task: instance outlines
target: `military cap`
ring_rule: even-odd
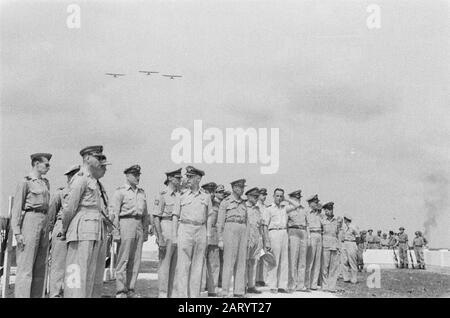
[[[224,198],[225,198],[231,195],[231,192],[229,191],[225,191],[224,194]]]
[[[373,230],[371,229],[369,229],[368,232],[373,232]]]
[[[262,195],[267,195],[267,189],[265,188],[260,188],[259,190],[259,194]]]
[[[169,181],[167,178],[164,182],[164,186],[165,184],[167,186],[169,182]]]
[[[52,156],[52,154],[48,153],[35,153],[31,155],[30,156],[31,160],[38,159],[44,157],[48,160],[50,160]]]
[[[186,166],[186,175],[196,175],[203,176],[205,175],[204,171],[203,171],[192,166],[188,166],[187,168]]]
[[[245,186],[246,179],[245,181],[245,179],[239,179],[234,181],[233,181],[230,183],[232,187],[235,186]]]
[[[322,209],[332,210],[334,206],[334,202],[329,202],[325,203],[322,207],[324,208]]]
[[[311,202],[314,201],[318,202],[319,200],[318,196],[319,195],[315,194],[313,195],[307,199],[307,202]]]
[[[344,214],[344,218],[350,221],[352,221],[352,217],[350,215],[346,214],[345,216]]]
[[[80,169],[80,165],[72,165],[64,174],[64,175],[68,175],[73,174],[79,171]]]
[[[216,187],[217,189],[217,184],[214,182],[210,182],[208,183],[207,183],[201,186],[201,188],[207,190],[211,191],[215,191]]]
[[[180,179],[182,175],[181,172],[182,169],[180,168],[178,169],[173,171],[167,172],[165,173],[167,177],[180,177]]]
[[[297,191],[294,191],[290,193],[289,194],[290,197],[301,197],[301,192],[303,191],[299,190],[295,190]]]
[[[252,188],[245,192],[245,195],[248,196],[248,195],[259,196],[259,189],[257,187],[253,187],[255,188]]]
[[[97,155],[102,154],[103,150],[103,146],[99,145],[95,145],[97,146],[88,146],[80,150],[80,154],[82,157],[89,154],[93,155]]]
[[[368,232],[365,230],[360,231],[361,234],[366,234]]]
[[[261,256],[260,257],[266,264],[270,269],[276,266],[276,259],[273,253],[271,252],[269,252],[263,251],[264,254]]]
[[[405,228],[404,227],[400,227],[399,230],[405,230]]]
[[[124,174],[141,174],[141,169],[140,165],[136,164],[137,165],[132,165],[132,166],[127,168],[124,170]]]
[[[215,190],[215,192],[225,192],[225,187],[221,184],[217,186]]]

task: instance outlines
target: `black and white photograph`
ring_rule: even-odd
[[[450,0],[123,0],[0,0],[0,234],[0,298],[174,298],[167,312],[211,315],[220,312],[280,312],[279,299],[322,298],[450,298]]]

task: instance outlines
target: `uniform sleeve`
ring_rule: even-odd
[[[164,196],[162,193],[160,193],[156,196],[155,201],[155,207],[153,213],[154,216],[162,217],[164,209],[165,205],[165,201]]]
[[[63,227],[63,233],[66,233],[69,227],[70,223],[75,216],[77,212],[80,202],[82,195],[86,189],[87,183],[86,179],[80,177],[75,180],[72,184],[68,196],[68,202],[66,207],[63,211],[62,223]]]
[[[207,236],[210,237],[212,236],[212,218],[210,217],[214,212],[213,210],[211,197],[208,194],[208,201],[206,218],[207,224]]]
[[[263,216],[263,221],[264,225],[269,226],[270,224],[270,208],[266,208],[264,211]]]
[[[144,230],[147,231],[149,226],[151,222],[151,218],[149,212],[148,214],[147,198],[145,193],[143,193],[144,198],[143,215],[143,222]]]
[[[11,215],[12,220],[11,224],[14,235],[21,234],[21,226],[20,221],[23,208],[23,207],[25,203],[27,192],[27,183],[25,180],[18,184],[18,185],[16,189],[12,211],[12,217]]]
[[[58,191],[51,196],[49,208],[48,212],[49,216],[49,224],[53,226],[56,220],[56,216],[58,212],[61,208],[62,204],[61,195],[61,191]]]
[[[123,195],[119,188],[114,192],[113,196],[112,205],[112,209],[114,217],[114,222],[117,227],[118,227],[120,223],[119,220],[120,212],[123,200]]]
[[[225,222],[226,212],[226,208],[228,204],[228,202],[227,200],[223,200],[220,204],[218,213],[217,226],[218,238],[219,242],[222,241],[223,241],[223,230]]]

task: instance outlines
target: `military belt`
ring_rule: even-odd
[[[322,231],[318,229],[310,229],[310,233],[322,233]]]
[[[225,223],[235,223],[244,224],[246,223],[246,219],[245,218],[235,217],[231,217],[226,219]]]
[[[26,214],[27,213],[30,212],[39,213],[46,214],[47,212],[47,210],[45,209],[25,209]]]
[[[357,242],[354,240],[348,240],[344,239],[344,242]]]
[[[414,245],[414,247],[423,247],[423,245]]]
[[[306,226],[300,225],[291,225],[293,226],[288,226],[289,229],[299,229],[306,230]]]
[[[122,216],[119,216],[119,220],[122,219],[133,219],[140,220],[144,217],[141,215],[126,215]]]
[[[283,227],[278,227],[280,228],[270,228],[269,231],[276,230],[284,230],[287,228]]]
[[[161,216],[160,219],[163,220],[172,220],[172,216]]]
[[[200,226],[205,225],[205,222],[191,221],[193,220],[182,219],[181,221],[180,219],[180,223],[193,225]]]
[[[406,241],[399,241],[399,243],[406,243]]]

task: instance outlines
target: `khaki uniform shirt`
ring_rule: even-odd
[[[175,203],[177,196],[180,196],[179,192],[170,189],[170,187],[167,187],[161,191],[157,197],[155,201],[155,210],[153,211],[153,215],[156,216],[164,218],[171,218],[174,208]]]
[[[69,186],[64,186],[66,187],[61,187],[57,189],[57,190],[51,197],[49,208],[49,221],[51,225],[55,225],[53,224],[58,220],[62,219],[62,217],[63,209],[67,206],[69,191]]]
[[[260,243],[261,238],[261,234],[260,230],[264,222],[260,211],[258,206],[256,205],[251,205],[247,200],[246,202],[247,209],[247,213],[248,241],[248,245],[252,246]]]
[[[425,238],[421,237],[415,237],[413,240],[413,247],[422,247],[427,244],[427,240]]]
[[[322,220],[323,216],[322,216],[321,212],[317,212],[314,210],[310,209],[310,211],[306,213],[307,219],[307,223],[310,231],[313,232],[321,231],[322,229]]]
[[[102,199],[99,183],[96,179],[92,177],[86,168],[82,167],[80,171],[73,177],[69,192],[67,205],[63,211],[63,233],[66,233],[66,238],[67,242],[73,241],[92,240],[104,240],[105,236],[104,222],[104,218],[100,211],[107,211]],[[104,192],[105,199],[107,200],[106,192]]]
[[[137,187],[134,191],[130,184],[126,184],[116,189],[113,198],[112,209],[115,215],[114,222],[116,226],[120,227],[120,218],[126,217],[130,217],[141,218],[145,229],[149,222],[149,218],[147,204],[147,200],[145,192],[141,187]]]
[[[208,216],[208,222],[212,222],[211,223],[210,233],[208,234],[209,240],[208,244],[213,245],[218,245],[218,235],[217,224],[220,202],[216,199],[215,198],[212,204],[212,208]]]
[[[264,221],[264,225],[267,225],[268,229],[268,230],[275,229],[286,229],[287,227],[288,218],[286,208],[286,206],[281,206],[279,207],[274,203],[266,209],[263,217]]]
[[[356,242],[356,238],[359,237],[359,233],[358,232],[351,224],[349,225],[344,224],[343,227],[344,227],[343,236],[344,241],[351,241]]]
[[[322,245],[324,249],[333,250],[337,250],[339,246],[338,237],[340,230],[340,225],[336,217],[334,217],[330,219],[328,217],[324,217],[321,221],[322,225]]]
[[[243,224],[247,224],[247,210],[245,202],[242,198],[236,200],[233,194],[230,195],[221,202],[219,208],[217,226],[218,233],[218,237],[219,241],[223,241],[223,233],[224,227],[226,222],[232,220],[237,221]]]
[[[180,196],[177,196],[175,200],[173,214],[174,215],[178,216],[180,222],[186,221],[194,222],[200,224],[206,224],[208,215],[212,209],[212,204],[210,195],[202,190],[198,190],[197,192],[193,192],[191,189],[187,189],[182,191]]]
[[[401,234],[399,234],[398,237],[398,243],[400,244],[407,243],[408,241],[408,235],[405,233]]]
[[[297,226],[304,227],[306,228],[308,223],[306,214],[306,210],[302,207],[300,207],[296,209],[289,212],[288,213],[288,222],[287,220],[288,227]]]
[[[50,200],[50,185],[48,180],[44,178],[39,178],[29,175],[22,180],[18,185],[15,193],[12,211],[12,220],[11,224],[14,235],[21,234],[21,227],[22,211],[33,210],[40,210],[46,213],[48,212]]]

